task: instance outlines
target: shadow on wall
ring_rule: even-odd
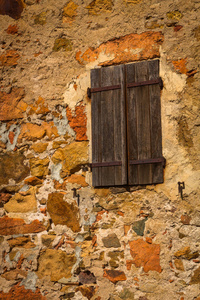
[[[19,19],[23,10],[24,6],[22,0],[0,0],[0,14],[3,15],[7,15],[13,18],[14,19]]]

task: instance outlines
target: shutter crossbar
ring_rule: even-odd
[[[159,84],[161,89],[162,89],[163,85],[163,83],[161,77],[157,78],[159,79],[148,80],[148,81],[137,82],[129,83],[127,84],[127,88],[136,87],[148,85]]]
[[[128,83],[127,86],[127,88],[136,87],[142,86],[149,85],[159,84],[161,89],[163,88],[163,83],[161,77],[160,77],[157,79],[151,80],[139,82]],[[113,86],[108,86],[93,88],[88,88],[87,90],[87,94],[90,99],[91,97],[91,93],[94,93],[99,92],[112,90],[121,89],[121,85],[111,85]]]
[[[122,165],[122,161],[114,161],[112,162],[105,162],[95,163],[91,163],[90,166],[91,168],[100,167],[114,166],[118,166]]]
[[[130,165],[134,165],[147,164],[158,163],[162,163],[164,167],[166,162],[166,159],[163,157],[159,158],[146,159],[140,160],[130,160],[129,163]]]

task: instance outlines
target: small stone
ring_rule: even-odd
[[[126,288],[124,288],[120,293],[120,298],[123,300],[134,300],[134,294],[130,289]]]
[[[79,282],[82,284],[96,284],[96,278],[93,273],[92,273],[88,270],[86,270],[79,273]]]
[[[182,257],[189,260],[197,258],[199,256],[199,252],[198,251],[191,253],[190,247],[188,246],[186,247],[184,247],[180,249],[180,250],[175,253],[174,252],[174,256],[178,258],[181,257]]]
[[[48,248],[52,246],[53,241],[54,241],[56,236],[50,235],[44,234],[46,235],[42,235],[42,244]]]
[[[134,222],[133,223],[132,228],[136,233],[137,235],[142,236],[144,235],[145,223],[147,220],[147,218],[145,218],[145,219]]]
[[[101,13],[111,12],[112,10],[113,5],[113,1],[111,0],[94,0],[86,7],[88,10],[89,14],[93,15],[97,15]]]
[[[191,220],[191,217],[187,215],[182,215],[181,218],[181,222],[185,225],[189,225]]]
[[[17,65],[18,64],[18,60],[20,57],[20,55],[14,50],[8,50],[1,55],[0,56],[0,65],[3,66],[7,66],[12,67]]]
[[[103,243],[106,248],[112,248],[110,247],[116,248],[121,247],[121,245],[117,236],[114,232],[113,234],[109,234],[107,237],[103,238],[102,239]]]
[[[115,252],[110,252],[108,253],[108,257],[110,257],[111,258],[109,262],[109,263],[111,267],[111,268],[115,268],[119,267],[119,257],[124,258],[124,252],[122,251],[113,251]]]
[[[178,10],[173,11],[169,12],[166,14],[168,19],[175,20],[179,21],[183,16],[181,12]]]
[[[73,115],[71,110],[68,106],[66,109],[67,118],[69,122],[70,127],[76,132],[76,140],[79,141],[88,140],[86,133],[87,131],[87,120],[85,108],[85,105],[81,104],[80,104],[75,107],[75,112]]]
[[[69,203],[64,200],[64,195],[60,193],[56,192],[54,193],[49,194],[47,204],[47,209],[53,222],[56,226],[57,224],[64,225],[65,225],[72,229],[75,233],[80,231],[79,216],[78,217],[79,210],[75,203]]]
[[[3,15],[7,15],[16,20],[20,18],[21,16],[22,11],[23,13],[24,5],[23,0],[9,0],[3,1],[1,0],[0,3],[0,14]]]
[[[115,270],[110,270],[104,269],[104,273],[103,277],[105,277],[111,281],[113,283],[117,283],[119,281],[124,281],[126,280],[126,276],[124,272],[123,271]]]
[[[35,195],[35,191],[34,187],[31,187],[27,192],[19,193],[15,194],[4,206],[5,210],[8,212],[21,213],[32,212],[36,212],[37,210],[37,203]]]
[[[94,295],[95,293],[95,287],[93,286],[81,286],[77,288],[76,291],[80,291],[83,296],[90,300]]]
[[[23,219],[15,218],[10,218],[6,216],[1,218],[0,219],[0,235],[9,235],[20,234],[33,233],[37,233],[45,230],[46,229],[45,227],[40,221],[36,220],[32,221],[30,224],[26,224],[24,220]]]
[[[191,286],[193,284],[199,284],[200,282],[200,267],[198,267],[194,272],[192,277],[191,278],[190,282]]]
[[[18,238],[10,239],[8,241],[9,245],[11,249],[15,247],[22,247],[26,249],[33,248],[37,246],[32,242],[30,237],[16,237]]]
[[[46,12],[41,12],[39,15],[35,16],[34,22],[35,24],[44,25],[46,24]]]
[[[66,51],[71,51],[72,49],[72,44],[71,40],[64,38],[57,38],[54,43],[54,45],[52,50],[55,52],[57,52],[61,50],[62,49],[64,49]]]
[[[33,186],[40,185],[43,183],[43,180],[42,180],[37,177],[33,176],[32,177],[26,178],[24,181],[25,184]]]
[[[24,88],[13,88],[11,92],[9,93],[1,92],[0,90],[0,121],[7,121],[15,119],[23,118],[23,113],[26,111],[27,105],[22,99],[23,99],[25,95]],[[0,56],[0,63],[1,61],[1,57],[3,56]]]
[[[4,207],[2,206],[9,201],[12,196],[11,194],[7,193],[0,193],[0,207]]]
[[[174,264],[177,270],[184,271],[184,267],[183,263],[181,259],[175,259],[174,262]]]
[[[72,174],[71,176],[67,178],[67,182],[72,183],[72,184],[75,183],[82,186],[83,187],[87,187],[88,185],[85,180],[85,177],[81,175]]]
[[[63,10],[63,23],[71,23],[75,18],[77,14],[77,11],[78,5],[73,2],[74,1],[69,1],[66,5]]]
[[[12,34],[13,35],[18,33],[18,26],[16,25],[9,25],[6,31],[8,34]]]
[[[16,269],[9,271],[1,275],[1,276],[7,280],[17,280],[21,278],[22,276],[22,278],[26,278],[27,274],[27,272],[23,270],[19,269]],[[5,299],[9,299],[7,298],[2,298]],[[10,299],[12,299],[11,297]]]
[[[48,145],[48,143],[45,143],[40,142],[33,144],[30,149],[32,149],[37,153],[43,153],[46,149]]]
[[[200,25],[198,26],[193,30],[195,38],[198,40],[196,41],[200,41]]]
[[[15,153],[11,153],[1,154],[0,157],[0,185],[2,184],[6,184],[8,183],[10,179],[14,179],[17,183],[21,181],[27,176],[28,176],[30,171],[28,167],[24,165],[25,156],[20,153],[16,152]]]
[[[41,253],[39,257],[39,265],[37,274],[39,278],[43,278],[45,276],[50,276],[52,282],[53,281],[57,281],[61,279],[62,277],[66,278],[70,278],[71,276],[71,272],[72,268],[76,262],[75,254],[69,254],[61,250],[49,249],[47,249],[47,250]]]
[[[49,159],[47,158],[43,159],[34,158],[30,159],[30,165],[31,175],[37,177],[41,177],[47,175],[48,175],[49,171],[48,167],[49,163]]]
[[[39,290],[40,289],[36,289],[36,290],[34,293],[33,291],[29,289],[24,289],[26,288],[22,285],[21,287],[20,284],[19,282],[17,285],[12,286],[8,293],[0,292],[0,299],[16,299],[20,300],[24,299],[29,300],[46,300],[46,297],[42,296],[42,295]]]

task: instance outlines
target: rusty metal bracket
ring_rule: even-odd
[[[183,189],[185,189],[185,183],[183,182],[178,182],[178,191],[181,197],[182,200],[183,198]]]
[[[122,165],[122,161],[115,161],[111,162],[106,162],[92,163],[90,164],[90,168],[101,167],[115,166],[119,166]]]
[[[127,84],[127,88],[136,87],[144,86],[149,85],[159,84],[160,88],[163,89],[163,82],[161,77],[157,78],[159,79],[148,80],[148,81],[137,82],[129,83]]]
[[[157,78],[159,79],[155,79],[146,81],[138,82],[129,83],[125,86],[128,88],[134,87],[138,87],[142,86],[149,85],[159,84],[161,91],[163,88],[163,82],[161,77]],[[121,85],[111,85],[113,86],[108,86],[93,88],[88,88],[87,91],[87,95],[90,99],[91,98],[91,94],[94,93],[98,92],[114,90],[119,89],[121,89]]]
[[[162,163],[163,167],[165,167],[166,163],[166,159],[163,157],[159,158],[146,159],[140,160],[130,160],[129,163],[131,165],[136,165],[147,164]]]

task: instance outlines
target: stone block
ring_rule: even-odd
[[[81,231],[80,230],[79,217],[79,210],[75,203],[69,203],[64,200],[64,195],[61,193],[54,192],[56,193],[53,193],[49,194],[47,204],[47,209],[53,222],[56,226],[57,224],[64,225],[65,225],[72,229],[72,231],[77,232]]]
[[[8,212],[19,213],[36,212],[37,210],[37,203],[35,195],[35,189],[36,188],[32,187],[26,192],[16,193],[4,206],[5,210]]]
[[[80,142],[74,142],[70,144],[63,148],[58,149],[54,154],[52,157],[52,160],[54,164],[62,163],[62,171],[64,172],[63,176],[70,175],[68,174],[76,172],[81,169],[79,168],[83,165],[88,163],[88,142],[84,141]]]
[[[123,271],[117,270],[111,270],[105,269],[104,272],[103,276],[110,280],[113,283],[117,283],[119,281],[125,281],[127,279],[125,273]]]
[[[96,49],[92,48],[87,49],[84,53],[80,51],[76,53],[76,57],[77,61],[81,64],[85,64],[96,61],[99,61],[99,65],[105,65],[121,64],[130,62],[135,61],[155,58],[160,56],[159,52],[159,48],[163,41],[163,36],[161,32],[157,32],[147,31],[149,32],[144,32],[140,34],[131,34],[119,37],[120,38],[113,39],[102,44],[98,47]],[[101,54],[104,58],[103,61],[100,61],[99,58]]]
[[[25,156],[20,153],[17,152],[13,153],[9,153],[9,152],[5,154],[0,154],[0,185],[3,184],[7,184],[9,181],[9,179],[14,179],[17,183],[21,181],[27,176],[29,175],[30,171],[30,169],[26,166],[24,164]]]
[[[160,245],[156,244],[150,244],[146,242],[141,239],[139,239],[129,242],[130,248],[130,252],[133,258],[133,262],[137,268],[139,267],[143,267],[144,272],[152,271],[156,271],[160,273],[162,270],[160,264]]]
[[[69,254],[61,250],[49,249],[47,249],[47,250],[41,253],[39,257],[39,265],[37,274],[39,278],[43,278],[45,276],[50,276],[51,281],[57,281],[62,278],[69,278],[72,276],[71,272],[72,268],[76,262],[75,254]]]
[[[13,88],[11,92],[9,94],[0,91],[0,121],[7,121],[15,119],[23,118],[23,113],[26,111],[27,105],[26,103],[22,101],[23,98],[25,94],[23,88]]]
[[[23,219],[15,218],[10,218],[6,216],[0,218],[0,235],[11,235],[18,234],[37,233],[46,230],[45,226],[39,221],[37,220],[32,221],[30,224],[26,224],[24,220]]]

